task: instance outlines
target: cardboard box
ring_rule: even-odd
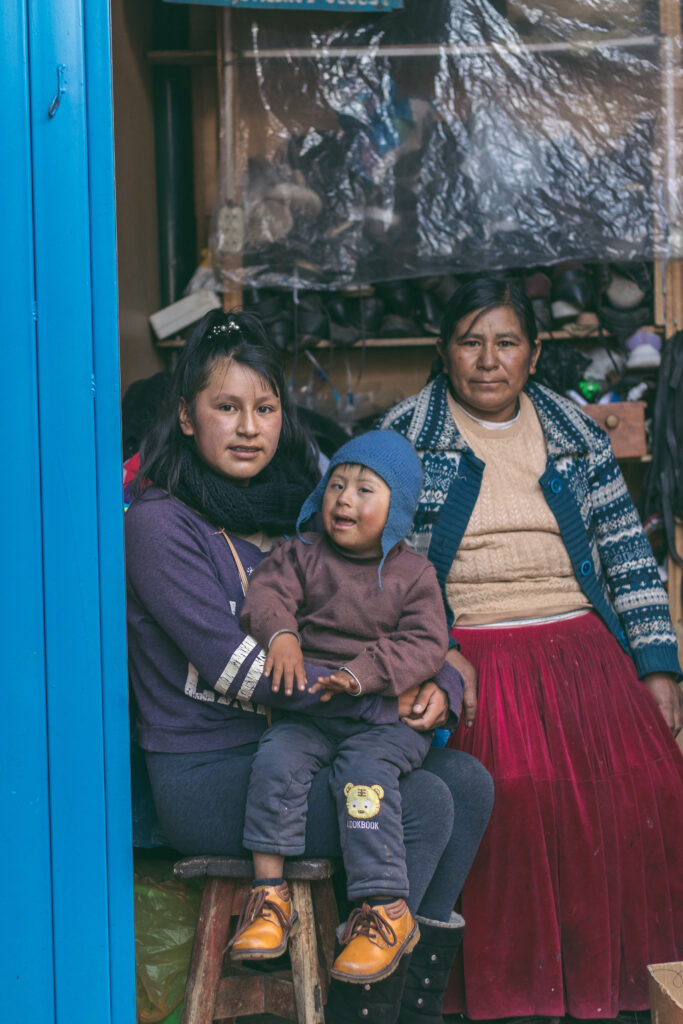
[[[198,321],[209,311],[221,308],[222,304],[221,300],[217,294],[207,289],[197,291],[150,316],[149,321],[158,340],[163,340],[178,335],[182,330]]]
[[[683,962],[648,965],[652,1024],[683,1024]]]

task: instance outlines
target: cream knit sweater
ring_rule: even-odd
[[[539,481],[546,465],[546,446],[541,426],[532,403],[525,393],[521,393],[519,417],[505,429],[490,429],[475,422],[449,395],[449,406],[459,431],[478,457],[485,463],[481,490],[446,583],[447,598],[455,617],[455,625],[462,626],[557,615],[591,607],[577,580],[556,520],[544,497]]]

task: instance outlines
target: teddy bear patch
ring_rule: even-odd
[[[379,785],[366,786],[347,783],[344,788],[347,810],[351,820],[347,820],[347,828],[358,829],[372,829],[377,830],[379,826],[377,821],[372,821],[379,813],[384,792],[383,788]]]

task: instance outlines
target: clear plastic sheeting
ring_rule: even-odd
[[[222,139],[223,164],[212,232],[213,263],[223,286],[334,288],[357,283],[556,263],[570,259],[598,262],[669,258],[682,256],[678,160],[683,129],[678,106],[681,81],[679,40],[659,34],[658,4],[640,0],[408,0],[403,11],[363,18],[233,15],[235,59],[232,79],[237,112],[234,132]]]

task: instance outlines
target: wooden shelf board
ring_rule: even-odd
[[[437,336],[424,336],[426,337],[404,338],[369,338],[364,341],[367,348],[395,348],[418,347],[433,347],[438,339]],[[334,345],[337,350],[348,349],[357,349],[362,347],[363,341],[359,340],[351,346],[347,346],[339,344]],[[333,343],[327,340],[322,340],[315,348],[329,348],[333,347]]]
[[[528,42],[511,40],[476,44],[457,43],[453,44],[435,44],[376,46],[331,46],[254,49],[243,51],[240,56],[247,59],[279,59],[312,58],[320,60],[349,57],[363,57],[371,59],[378,57],[432,57],[453,56],[462,57],[501,53],[512,53],[518,55],[540,53],[569,53],[580,54],[592,52],[597,49],[645,47],[656,45],[659,41],[659,35],[649,34],[641,36],[589,38],[572,40]]]
[[[170,50],[166,51],[148,51],[147,58],[149,62],[156,65],[183,66],[208,65],[213,65],[217,58],[216,50]]]

